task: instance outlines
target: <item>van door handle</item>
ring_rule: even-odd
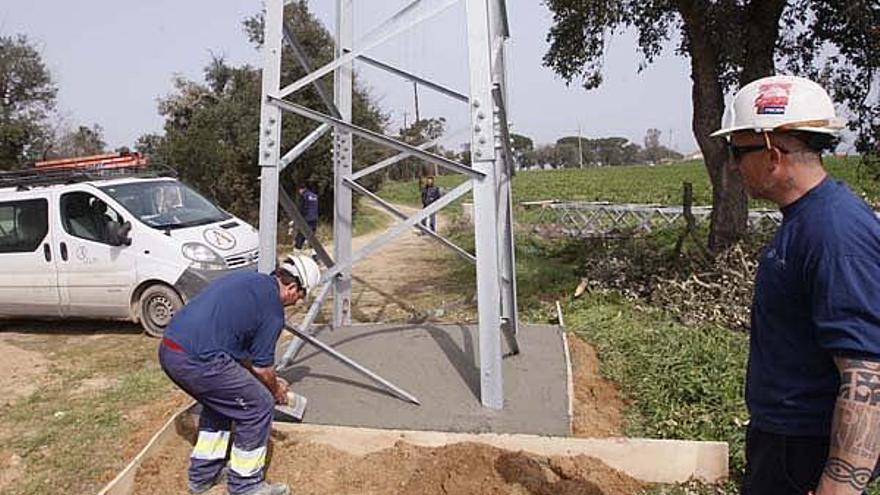
[[[61,257],[63,261],[67,261],[68,259],[68,253],[66,243],[62,242],[61,241],[60,246]]]
[[[51,262],[52,258],[51,255],[51,249],[49,244],[48,243],[44,243],[43,247],[44,257],[47,262]]]

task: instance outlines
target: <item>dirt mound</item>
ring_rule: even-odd
[[[522,495],[626,495],[637,493],[642,487],[641,483],[609,467],[598,460],[587,456],[567,457],[544,457],[521,452],[512,452],[477,443],[460,443],[437,448],[420,447],[398,442],[394,447],[363,456],[355,456],[324,445],[298,441],[283,435],[277,435],[273,442],[269,479],[288,482],[297,495],[324,495],[328,494],[469,495],[511,494]],[[186,468],[190,446],[183,438],[178,437],[140,467],[136,478],[135,493],[141,495],[186,493]],[[225,487],[216,487],[210,494],[225,494]]]

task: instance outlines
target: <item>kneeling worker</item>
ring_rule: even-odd
[[[209,286],[175,315],[166,331],[159,350],[160,364],[170,379],[202,405],[197,442],[192,453],[188,476],[190,494],[204,493],[228,475],[228,492],[233,495],[287,495],[290,491],[284,483],[270,484],[265,481],[265,463],[274,405],[285,403],[288,384],[274,373],[275,345],[285,322],[284,306],[291,305],[304,298],[320,281],[320,270],[313,260],[304,256],[288,256],[271,275],[247,272],[228,275]],[[227,472],[224,468],[233,422],[235,430]]]

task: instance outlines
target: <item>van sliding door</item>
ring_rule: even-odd
[[[0,286],[0,316],[60,316],[60,300],[56,267],[57,253],[54,249],[49,226],[50,204],[48,195],[35,194],[28,199],[0,202]]]

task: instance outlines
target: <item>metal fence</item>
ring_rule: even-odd
[[[656,229],[677,225],[685,225],[686,221],[683,207],[657,205],[653,204],[623,204],[604,202],[576,202],[538,201],[520,203],[529,213],[530,224],[534,225],[535,230],[551,235],[579,238],[602,237],[648,233]],[[774,228],[781,224],[782,216],[778,210],[768,209],[754,209],[749,212],[748,222],[750,229]],[[691,207],[696,224],[707,224],[713,208],[707,206]]]

